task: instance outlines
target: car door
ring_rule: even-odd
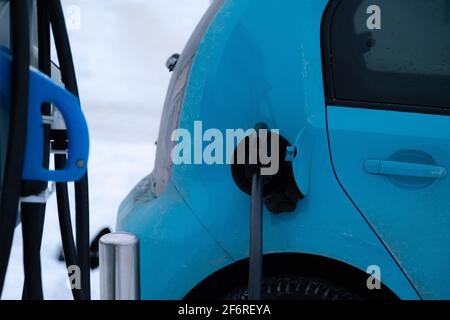
[[[421,296],[426,299],[450,298],[450,179],[447,172],[450,167],[450,0],[332,0],[323,19],[323,57],[327,105],[328,131],[331,157],[336,176],[345,192],[391,253]]]

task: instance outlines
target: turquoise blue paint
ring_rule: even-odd
[[[447,168],[450,168],[450,117],[401,112],[334,107],[328,107],[331,150],[337,175],[346,190],[386,244],[416,286],[424,299],[450,299],[450,277],[447,271],[450,261],[450,203],[449,199],[450,181],[447,175]],[[367,172],[367,159],[382,161],[378,170],[370,164],[372,171],[380,170],[385,173],[376,175]]]
[[[265,253],[307,253],[339,260],[364,271],[371,265],[381,266],[383,283],[403,299],[421,299],[415,289],[425,298],[445,298],[450,279],[443,267],[450,265],[449,238],[443,232],[450,227],[446,212],[450,212],[449,204],[443,201],[448,178],[432,179],[428,177],[390,177],[367,173],[363,167],[366,160],[405,162],[429,158],[413,150],[426,150],[437,163],[418,163],[424,165],[449,167],[448,142],[450,124],[445,117],[404,114],[392,112],[329,108],[330,138],[327,129],[327,108],[325,103],[322,71],[320,33],[322,16],[328,0],[287,0],[282,2],[267,0],[227,0],[202,40],[192,68],[181,114],[180,127],[193,131],[194,121],[202,120],[204,129],[253,128],[257,122],[265,122],[297,147],[298,154],[293,161],[297,182],[306,196],[294,213],[276,216],[265,212],[264,223]],[[118,229],[134,232],[141,238],[142,297],[149,298],[181,299],[201,280],[233,262],[248,257],[250,199],[233,182],[230,166],[182,165],[173,167],[170,185],[160,198],[152,198],[151,177],[144,180],[125,200],[119,212]],[[410,155],[400,153],[405,146],[414,153]],[[330,156],[329,137],[331,142],[333,164]],[[391,155],[400,150],[397,158]]]

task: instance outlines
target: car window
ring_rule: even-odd
[[[378,103],[388,105],[406,105],[450,109],[450,0],[341,0],[332,2],[325,17],[324,31],[324,49],[327,96],[328,100],[335,103],[356,102]]]

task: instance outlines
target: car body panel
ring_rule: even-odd
[[[280,129],[280,134],[293,144],[301,132],[306,133],[305,137],[297,140],[305,144],[297,146],[300,156],[307,154],[310,160],[294,162],[301,167],[307,164],[309,168],[298,168],[299,172],[310,172],[298,185],[307,187],[305,199],[300,201],[296,211],[288,214],[274,215],[264,211],[264,253],[304,253],[318,255],[340,261],[364,271],[370,266],[375,265],[381,267],[383,283],[402,299],[421,299],[415,289],[380,239],[340,186],[331,164],[326,124],[326,109],[322,71],[321,50],[321,20],[328,0],[287,0],[281,5],[278,1],[264,0],[227,0],[212,23],[200,44],[190,75],[179,126],[193,132],[195,121],[202,120],[204,129],[215,128],[220,130],[240,128],[245,129],[253,128],[257,122],[265,122],[273,129]],[[133,200],[134,191],[124,203],[119,216],[118,229],[137,233],[144,241],[141,251],[142,287],[143,297],[179,299],[189,292],[187,283],[192,285],[203,275],[203,279],[234,261],[249,258],[249,220],[250,198],[235,185],[229,165],[179,165],[172,168],[171,187],[159,198],[143,204]],[[211,256],[206,253],[192,257],[187,248],[203,246],[206,240]],[[161,295],[156,294],[175,287],[174,280],[182,284],[182,289]],[[202,232],[191,232],[189,227]],[[164,246],[169,241],[171,246]]]
[[[422,163],[450,168],[450,116],[353,108],[329,107],[328,116],[331,148],[337,175],[354,202],[364,214],[416,286],[421,295],[427,299],[450,299],[450,278],[447,272],[450,261],[450,203],[449,199],[450,187],[450,180],[446,177],[439,179],[417,178],[370,174],[364,170],[364,164],[368,159],[403,161],[400,163]]]
[[[117,229],[134,233],[140,239],[140,262],[141,298],[158,300],[163,299],[181,299],[194,287],[208,275],[225,265],[232,263],[232,258],[215,242],[181,198],[173,185],[169,184],[165,192],[157,199],[153,198],[150,175],[139,184],[121,205]]]

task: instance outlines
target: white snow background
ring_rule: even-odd
[[[71,4],[80,8],[80,29],[69,30],[78,78],[82,103],[90,128],[91,143],[90,168],[91,238],[104,226],[114,227],[118,205],[135,184],[153,169],[155,146],[165,94],[171,75],[165,67],[165,62],[170,55],[181,51],[197,23],[209,5],[209,0],[63,0],[66,10]],[[65,263],[56,261],[61,245],[55,195],[48,205],[42,250],[42,265],[45,299],[72,299],[71,293],[67,286]],[[7,278],[2,299],[20,299],[23,285],[22,238],[20,226],[16,231]],[[98,270],[91,272],[92,298],[99,299],[99,275]],[[72,217],[74,212],[72,200]]]

